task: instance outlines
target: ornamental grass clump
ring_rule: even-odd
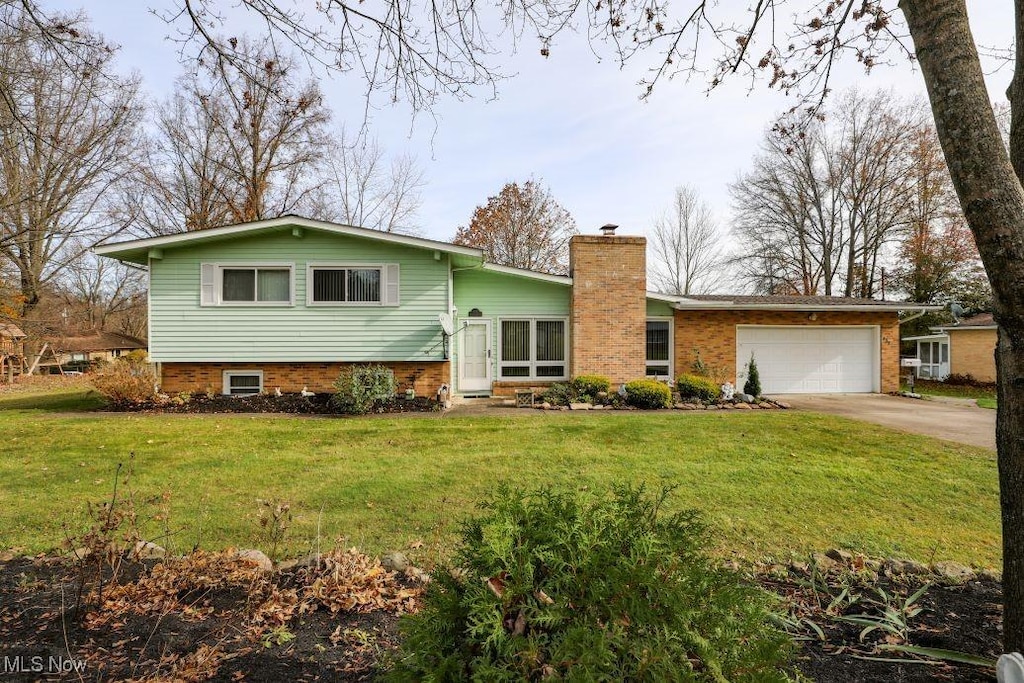
[[[481,504],[482,514],[464,524],[452,566],[435,571],[421,610],[402,622],[403,641],[388,677],[397,681],[525,680],[784,681],[790,648],[787,637],[770,624],[770,597],[707,557],[708,533],[695,511],[666,512],[669,488],[651,496],[644,488],[620,486],[607,495],[543,489],[531,492],[503,487]]]

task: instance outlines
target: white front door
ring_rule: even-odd
[[[458,391],[463,394],[475,392],[489,392],[491,388],[491,364],[490,360],[491,332],[491,325],[489,320],[477,319],[464,320],[464,326],[460,333],[459,346],[459,378]]]

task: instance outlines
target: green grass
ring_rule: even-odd
[[[977,398],[976,402],[979,407],[989,409],[997,409],[997,403],[996,399],[992,398]]]
[[[994,402],[996,398],[996,391],[994,386],[975,387],[960,385],[953,385],[942,382],[918,379],[915,382],[915,391],[923,395],[934,395],[958,398],[988,399]],[[910,388],[905,383],[900,387],[906,392]]]
[[[603,488],[617,482],[678,483],[674,505],[703,509],[716,531],[721,552],[753,557],[782,556],[839,546],[869,553],[929,560],[949,559],[993,567],[1001,561],[996,462],[990,451],[909,435],[836,417],[790,411],[556,413],[526,412],[522,415],[325,419],[278,416],[210,416],[64,413],[96,406],[96,397],[81,392],[0,398],[0,432],[4,446],[0,467],[0,546],[42,551],[61,544],[63,523],[77,533],[86,526],[86,503],[109,500],[117,466],[135,452],[133,487],[137,500],[169,494],[171,527],[180,530],[165,543],[180,551],[191,547],[266,546],[257,523],[258,498],[290,501],[294,513],[289,552],[306,550],[318,533],[325,544],[340,537],[371,552],[392,550],[422,539],[424,547],[408,552],[414,561],[429,564],[448,552],[456,521],[468,514],[484,492],[498,483]]]

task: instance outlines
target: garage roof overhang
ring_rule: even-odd
[[[791,302],[780,301],[781,297],[756,297],[745,296],[732,299],[725,297],[710,299],[695,299],[681,296],[672,303],[672,307],[677,310],[766,310],[811,312],[832,311],[863,312],[893,312],[912,311],[921,313],[942,310],[944,306],[916,304],[907,302],[890,302],[882,301],[838,299],[829,302],[822,296],[821,300],[810,302],[798,298]]]

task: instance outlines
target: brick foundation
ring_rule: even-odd
[[[571,355],[570,374],[574,377],[586,374],[600,374],[608,377],[615,385],[645,376],[646,368],[646,240],[642,237],[575,235],[570,242],[570,264],[573,283],[571,298]]]
[[[880,327],[881,347],[880,370],[880,385],[882,393],[891,393],[899,390],[900,371],[899,364],[899,326],[897,312],[869,312],[819,311],[814,321],[809,320],[809,313],[793,311],[731,310],[725,311],[675,311],[674,339],[675,351],[675,371],[677,375],[689,372],[697,349],[706,365],[722,369],[732,382],[736,382],[736,325],[793,325],[797,326],[860,325],[876,325]]]
[[[305,385],[311,392],[333,392],[333,383],[346,363],[161,363],[161,390],[167,393],[223,391],[223,370],[262,370],[264,374],[264,389],[272,392],[277,386],[284,392],[299,392]],[[440,386],[450,381],[450,363],[446,361],[436,362],[380,362],[394,371],[398,391],[402,392],[411,386],[420,396],[433,396]]]

